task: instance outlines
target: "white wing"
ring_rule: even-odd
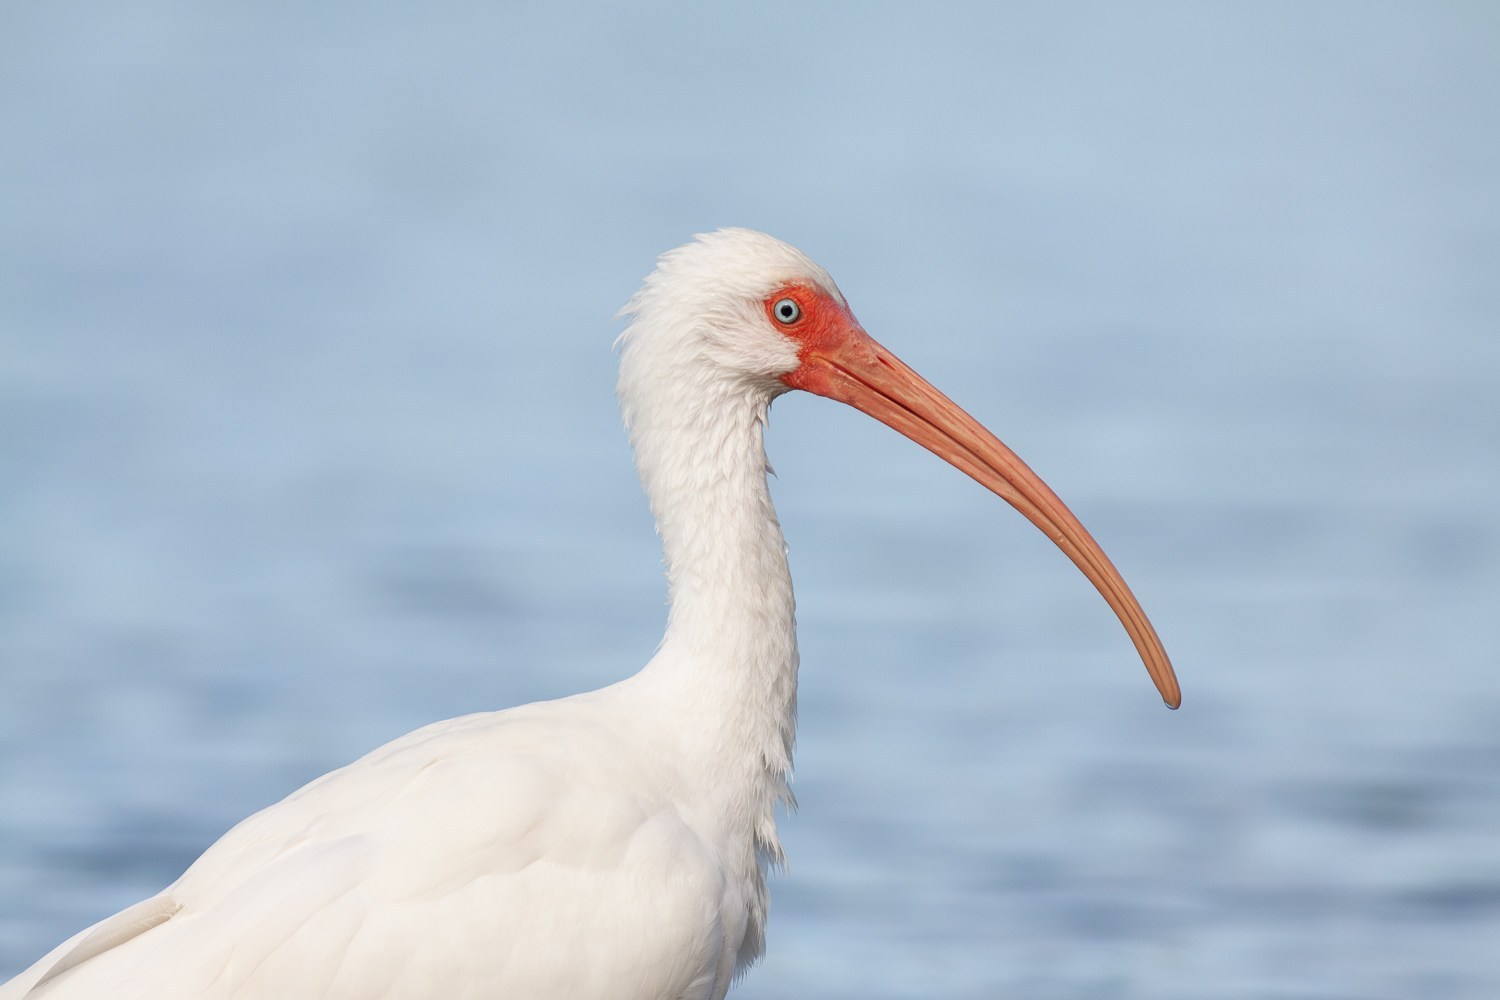
[[[458,719],[421,729],[319,780],[234,827],[164,893],[102,922],[62,946],[0,991],[0,1000],[137,1000],[439,997],[718,998],[726,991],[745,932],[746,904],[709,842],[687,824],[670,797],[674,776],[661,770],[668,755],[642,750],[628,714],[610,710],[608,689],[591,695]]]

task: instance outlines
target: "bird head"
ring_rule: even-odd
[[[679,426],[716,418],[735,405],[757,419],[776,396],[794,388],[850,404],[928,449],[1007,501],[1047,535],[1093,583],[1121,620],[1166,704],[1175,708],[1180,702],[1179,685],[1161,641],[1128,586],[1090,533],[1048,486],[997,437],[863,331],[829,274],[796,249],[767,235],[743,229],[721,229],[667,253],[623,311],[632,321],[623,336],[619,397],[634,439],[640,415],[650,411],[657,426]]]

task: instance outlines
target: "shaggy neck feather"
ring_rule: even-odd
[[[668,400],[625,399],[639,469],[663,541],[671,608],[663,644],[640,678],[657,689],[652,694],[672,704],[690,750],[714,775],[727,809],[750,812],[761,860],[780,860],[774,827],[775,804],[788,801],[795,718],[797,659],[793,595],[784,542],[769,493],[762,433],[770,398],[763,388],[732,384],[699,384],[689,397],[678,384]]]

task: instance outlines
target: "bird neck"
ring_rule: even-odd
[[[663,542],[671,608],[663,644],[640,676],[671,709],[673,724],[696,766],[706,767],[723,794],[747,805],[756,813],[757,851],[779,859],[774,833],[774,806],[788,800],[795,721],[797,658],[793,595],[785,545],[769,492],[763,434],[770,398],[745,387],[698,387],[712,398],[685,401],[679,398],[653,412],[627,406],[637,463]]]

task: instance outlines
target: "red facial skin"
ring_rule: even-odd
[[[832,355],[848,349],[852,340],[869,339],[843,303],[819,287],[803,283],[794,283],[783,286],[768,296],[764,303],[766,314],[771,323],[799,345],[798,355],[803,364],[781,378],[789,387],[826,395],[821,389],[827,387],[828,379],[820,376],[821,366],[808,360]],[[797,302],[801,316],[791,323],[783,323],[775,315],[774,306],[784,298]]]

